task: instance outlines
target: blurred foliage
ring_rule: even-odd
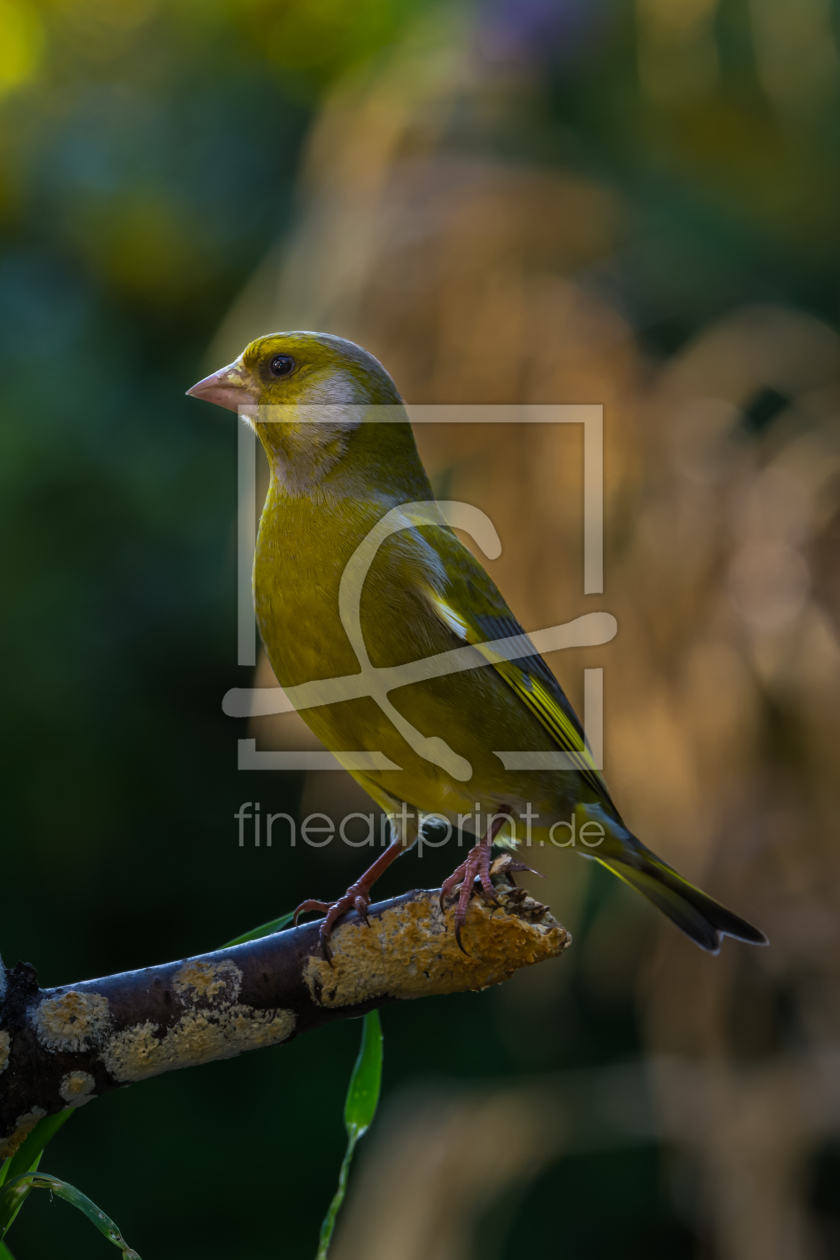
[[[528,132],[524,137],[515,115],[495,133],[497,149],[515,160],[525,156],[590,175],[621,190],[632,210],[622,240],[599,277],[602,287],[652,348],[671,351],[708,320],[742,301],[794,301],[836,320],[838,312],[840,173],[836,155],[840,128],[840,73],[836,47],[837,7],[818,0],[798,4],[777,0],[595,0],[564,0],[556,5],[498,0],[489,7],[480,38],[487,54],[509,69],[512,61],[531,69],[522,97],[531,95],[534,66],[545,76]]]
[[[556,356],[563,371],[533,389],[633,389],[712,320],[746,303],[775,301],[838,323],[840,89],[836,5],[813,0],[497,0],[466,9],[413,0],[42,0],[0,0],[0,503],[5,556],[2,616],[4,831],[0,950],[33,961],[45,986],[201,951],[309,896],[338,891],[358,870],[358,852],[238,848],[234,811],[248,798],[294,812],[303,786],[299,778],[237,773],[235,738],[248,732],[220,714],[224,691],[251,683],[235,661],[236,426],[182,395],[206,367],[206,348],[243,285],[266,256],[276,290],[278,247],[309,213],[296,180],[312,120],[351,113],[359,83],[373,85],[344,169],[334,161],[335,187],[377,169],[369,151],[421,77],[446,81],[447,109],[429,92],[392,145],[396,158],[436,155],[522,172],[525,190],[507,200],[490,178],[463,208],[408,186],[397,206],[401,249],[421,249],[425,229],[439,231],[431,266],[372,265],[368,303],[385,326],[382,355],[416,398],[500,398],[515,394],[525,376],[493,377],[512,365]],[[149,1082],[101,1099],[51,1144],[51,1167],[107,1205],[144,1256],[249,1255],[315,1253],[318,1223],[342,1155],[341,1106],[359,1027],[337,1024],[281,1049]],[[559,966],[496,995],[463,995],[388,1009],[385,1092],[429,1074],[484,1081],[610,1063],[642,1053],[639,983],[652,987],[658,927],[600,871],[587,881],[564,868],[575,947]],[[488,1206],[479,1228],[483,1257],[560,1248],[570,1260],[604,1254],[690,1255],[705,1246],[702,1212],[676,1211],[667,1182],[668,1150],[649,1143],[615,1153],[554,1155],[522,1201]],[[715,975],[734,975],[734,1050],[760,1064],[803,1038],[790,975],[770,980],[759,964],[723,957]],[[557,346],[531,346],[497,279],[525,273],[535,260],[573,277],[603,308],[547,306]],[[85,1223],[53,1212],[42,1195],[15,1224],[17,1256],[95,1254]],[[765,771],[819,781],[793,710],[762,693]],[[744,433],[771,443],[789,393],[764,387],[744,403]],[[641,481],[617,499],[612,518],[616,573],[634,522],[658,504]],[[452,854],[440,850],[399,864],[382,882],[383,895],[449,874]],[[436,275],[429,307],[450,317],[459,362],[423,375],[432,353],[423,285]],[[834,1147],[814,1167],[814,1200],[836,1239]],[[682,1016],[711,985],[705,961],[664,987]],[[746,849],[781,817],[731,806]],[[625,377],[610,375],[628,327],[642,348]],[[653,419],[636,443],[652,468],[663,445]],[[660,574],[659,599],[684,557],[660,569],[642,552],[638,572]],[[446,288],[463,264],[488,287]],[[532,573],[521,563],[522,604],[538,619],[548,610],[527,602]],[[339,196],[336,231],[357,242]],[[211,1200],[221,1163],[227,1183],[222,1205]],[[673,669],[653,629],[651,656]],[[639,409],[645,421],[663,404],[647,395]],[[305,285],[290,318],[305,324]],[[829,548],[825,601],[837,588]],[[498,216],[481,236],[480,205]],[[528,290],[523,311],[537,309],[542,291]],[[813,977],[814,956],[792,964]]]

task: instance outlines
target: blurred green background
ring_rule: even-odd
[[[766,928],[777,952],[701,958],[608,876],[568,861],[548,898],[576,939],[565,958],[499,992],[430,1000],[385,1010],[385,1105],[352,1192],[340,1257],[511,1260],[528,1255],[806,1259],[840,1255],[837,924],[838,483],[837,479],[840,77],[837,8],[826,0],[497,0],[437,8],[420,0],[0,0],[0,427],[4,559],[2,636],[4,811],[0,945],[5,962],[32,961],[45,987],[200,952],[354,877],[359,853],[238,847],[234,813],[246,799],[275,810],[316,809],[326,787],[297,776],[237,772],[235,740],[256,732],[222,715],[222,694],[252,680],[236,663],[236,431],[234,419],[184,397],[185,388],[276,322],[353,335],[382,357],[410,400],[607,402],[608,560],[604,603],[628,629],[621,678],[681,679],[695,645],[680,633],[684,568],[717,630],[706,695],[751,696],[710,743],[741,733],[738,753],[696,773],[721,822],[694,835],[695,796],[674,767],[635,776],[622,704],[654,748],[674,743],[629,682],[607,711],[608,779],[639,795],[651,845],[686,867],[667,839],[685,823],[708,889]],[[55,1138],[43,1166],[91,1195],[144,1257],[312,1256],[345,1144],[340,1114],[360,1028],[349,1021],[274,1050],[164,1077],[96,1101]],[[811,574],[794,613],[775,618],[765,570],[738,568],[738,503],[784,516],[786,485],[760,477],[795,446],[797,475],[816,505],[791,546]],[[697,396],[734,406],[725,476],[682,482],[662,454]],[[109,1246],[66,1206],[34,1195],[8,1239],[16,1257],[110,1255]],[[512,578],[528,627],[577,615],[576,544],[560,529],[551,565]],[[635,552],[646,512],[681,513],[697,482],[714,487],[693,505],[718,559],[691,571],[691,527],[666,564],[663,545]],[[424,453],[439,478],[491,479],[499,451],[430,448]],[[392,867],[381,892],[436,884],[454,863],[440,851]],[[734,396],[728,383],[760,338],[765,367]],[[702,712],[699,694],[683,688],[672,705],[678,730]],[[529,502],[541,454],[529,447],[517,476]],[[785,652],[814,665],[807,679],[778,665]],[[685,359],[712,328],[725,329],[704,358]],[[389,1168],[406,1198],[376,1196]],[[526,365],[515,379],[497,380],[498,363]],[[539,340],[527,321],[546,300]],[[372,241],[384,214],[393,242]],[[777,379],[771,364],[800,355]],[[696,1035],[688,1011],[716,1035]],[[529,378],[534,362],[562,366]]]

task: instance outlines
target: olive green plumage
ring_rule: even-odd
[[[193,389],[199,395],[233,408],[239,403],[257,406],[250,418],[268,457],[272,478],[260,524],[254,568],[254,598],[259,629],[277,679],[286,689],[316,680],[358,674],[359,660],[339,612],[340,583],[348,561],[376,524],[396,507],[430,501],[433,497],[399,393],[386,371],[372,356],[350,342],[323,334],[299,332],[271,335],[252,342],[236,362]],[[390,813],[404,801],[416,815],[436,814],[456,823],[479,807],[484,816],[508,808],[519,819],[528,805],[539,820],[532,830],[532,845],[547,840],[550,825],[571,819],[601,823],[605,832],[602,844],[588,853],[646,896],[705,950],[718,951],[722,934],[761,944],[763,935],[680,877],[628,832],[586,748],[581,726],[545,662],[535,655],[513,661],[489,657],[488,664],[392,690],[386,698],[397,712],[392,718],[374,698],[362,697],[301,710],[303,718],[339,761],[346,750],[380,751],[399,769],[351,771],[372,798]],[[391,534],[377,551],[360,593],[361,629],[372,666],[381,669],[524,632],[486,571],[448,526],[416,524]],[[506,771],[493,750],[570,751],[579,769]],[[443,739],[467,770],[457,773],[412,746],[397,727],[400,715],[429,740]],[[389,423],[365,423],[381,414],[366,408],[390,408]],[[282,405],[282,420],[264,409]]]

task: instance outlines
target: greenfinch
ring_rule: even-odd
[[[488,901],[495,897],[489,874],[492,843],[503,831],[521,844],[521,822],[527,820],[527,844],[569,844],[569,836],[583,840],[579,852],[598,861],[645,896],[703,949],[717,953],[724,934],[752,944],[766,944],[763,934],[684,879],[628,831],[590,754],[581,725],[554,675],[534,648],[487,572],[438,511],[402,399],[390,375],[374,357],[346,339],[319,333],[290,331],[255,339],[234,362],[194,385],[187,393],[239,412],[254,429],[268,456],[270,484],[259,526],[253,572],[253,591],[258,627],[274,673],[312,730],[391,819],[391,841],[368,870],[336,902],[305,901],[297,911],[322,913],[321,938],[328,957],[328,937],[336,920],[353,908],[364,918],[373,884],[396,856],[412,845],[429,817],[473,833],[477,842],[441,890],[442,901],[461,885],[453,923],[459,946],[474,888]],[[505,768],[497,749],[521,749],[520,769]],[[358,750],[370,754],[361,769]]]

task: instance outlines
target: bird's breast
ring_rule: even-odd
[[[360,672],[363,653],[376,669],[394,666],[449,648],[451,636],[432,614],[421,592],[429,577],[424,572],[424,549],[403,534],[387,541],[364,568],[346,577],[348,563],[383,513],[382,505],[338,504],[331,509],[302,500],[270,495],[261,519],[253,575],[255,609],[260,632],[278,681],[285,687]]]

